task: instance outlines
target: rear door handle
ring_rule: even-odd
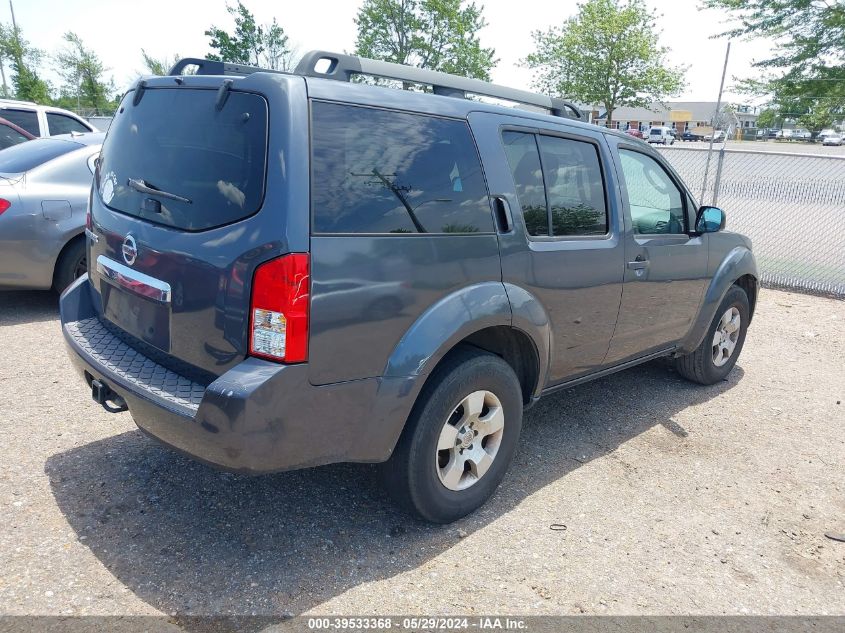
[[[639,259],[639,258],[634,261],[628,262],[626,268],[634,270],[639,270],[646,269],[649,265],[649,261],[644,259]]]
[[[497,195],[493,197],[494,212],[498,228],[500,233],[509,233],[513,228],[513,221],[509,203],[505,197]]]

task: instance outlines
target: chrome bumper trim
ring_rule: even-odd
[[[101,255],[97,257],[96,270],[105,279],[140,296],[162,303],[171,303],[171,286],[167,283],[140,272]]]

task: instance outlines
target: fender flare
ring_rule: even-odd
[[[548,317],[537,300],[524,289],[500,282],[482,282],[456,290],[433,304],[415,321],[392,351],[379,382],[370,432],[360,439],[362,446],[366,445],[382,459],[387,459],[392,452],[428,376],[444,356],[460,342],[472,334],[489,327],[500,326],[513,327],[523,332],[534,344],[539,363],[538,382],[535,392],[539,393],[545,380],[548,366],[550,334]]]
[[[696,349],[702,342],[709,326],[715,316],[716,310],[731,286],[742,276],[750,275],[759,280],[759,276],[754,256],[746,246],[737,246],[730,251],[722,261],[714,274],[702,300],[698,315],[688,333],[677,348],[680,353],[689,353]]]

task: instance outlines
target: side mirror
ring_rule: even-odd
[[[726,216],[724,211],[718,207],[708,206],[703,206],[697,211],[696,226],[697,233],[710,233],[717,232],[725,228]]]

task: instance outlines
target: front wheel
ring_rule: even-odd
[[[499,357],[473,348],[455,351],[429,378],[415,406],[393,455],[383,468],[384,483],[395,501],[420,518],[436,523],[450,523],[476,510],[493,494],[503,478],[513,457],[521,429],[523,412],[521,387],[512,368]]]
[[[733,368],[743,347],[750,316],[749,302],[745,291],[737,286],[732,286],[721,303],[702,342],[697,349],[690,353],[676,358],[676,370],[684,377],[692,381],[707,385],[713,384],[724,379]]]

